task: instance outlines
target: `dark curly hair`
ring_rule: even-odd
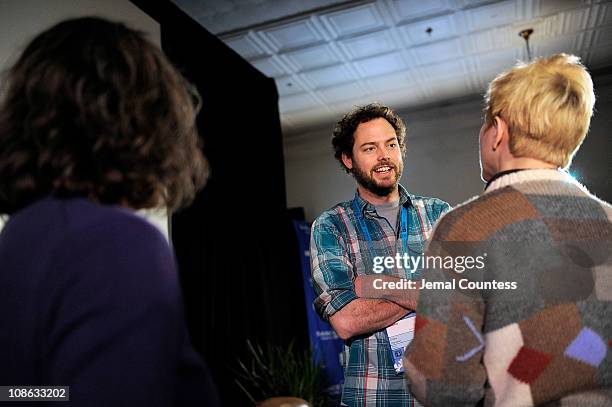
[[[98,18],[88,17],[64,21],[41,33],[30,42],[14,65],[6,72],[0,102],[0,213],[10,214],[49,194],[61,196],[84,196],[103,204],[115,204],[139,209],[165,205],[173,210],[189,202],[206,180],[207,165],[199,147],[195,121],[197,93],[171,64],[159,49],[145,39],[144,34],[117,23]]]
[[[342,154],[345,153],[348,157],[352,157],[352,151],[354,143],[354,134],[359,124],[368,122],[378,118],[383,118],[387,120],[395,130],[402,154],[405,153],[405,142],[406,128],[401,118],[390,108],[378,103],[372,103],[367,105],[358,107],[346,114],[337,124],[333,133],[332,142],[335,158],[339,161],[341,166],[348,172],[351,172],[342,161]]]

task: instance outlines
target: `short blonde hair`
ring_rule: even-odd
[[[492,125],[496,115],[502,118],[508,123],[510,139],[510,151],[516,157],[524,157],[535,158],[565,168],[570,164],[575,153],[587,134],[593,110],[595,99],[591,77],[577,56],[560,53],[547,58],[540,58],[528,64],[520,63],[510,70],[499,75],[490,83],[485,99],[485,122],[487,128]]]

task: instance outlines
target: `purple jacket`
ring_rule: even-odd
[[[21,210],[11,217],[0,235],[0,385],[53,385],[70,386],[70,406],[125,406],[218,405],[214,386],[201,360],[190,344],[183,317],[182,303],[175,262],[167,242],[158,230],[129,210],[96,204],[83,198],[62,199],[47,197]]]

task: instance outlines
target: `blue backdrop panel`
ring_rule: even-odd
[[[339,356],[342,351],[343,346],[343,342],[336,334],[328,323],[323,321],[314,310],[313,303],[315,296],[313,288],[311,276],[310,255],[310,224],[305,221],[298,221],[294,220],[294,224],[299,248],[303,275],[304,287],[309,336],[311,345],[313,352],[314,363],[323,365],[325,378],[328,385],[328,390],[329,394],[339,398],[341,391],[343,380],[343,375],[342,368],[340,364]]]

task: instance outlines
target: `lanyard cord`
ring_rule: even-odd
[[[359,206],[356,197],[352,202],[352,206],[356,217],[358,221],[360,228],[367,242],[368,246],[368,250],[369,256],[373,263],[373,256],[374,250],[372,246],[372,238],[370,234],[362,212]],[[408,217],[406,208],[402,205],[400,211],[400,234],[402,242],[404,247],[404,251],[408,254],[408,248],[407,244],[408,238],[408,224],[407,217]]]

